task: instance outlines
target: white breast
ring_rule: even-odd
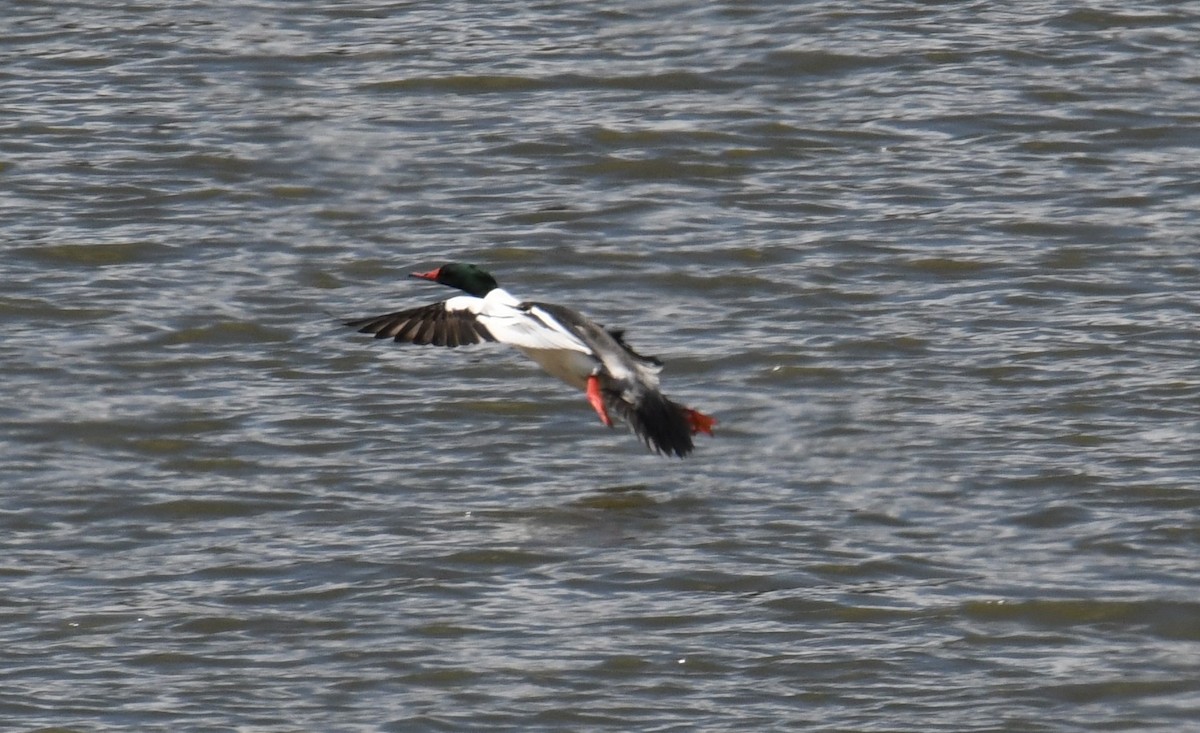
[[[518,346],[517,348],[538,364],[547,373],[580,390],[586,389],[587,377],[592,374],[599,362],[588,354],[574,350],[529,348]]]

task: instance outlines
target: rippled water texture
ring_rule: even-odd
[[[0,325],[0,719],[9,731],[1057,731],[1196,731],[1200,701],[1200,345],[1198,9],[1196,3],[542,3],[147,3],[9,2],[0,16]],[[454,259],[484,264],[516,295],[568,304],[627,332],[633,347],[664,358],[667,393],[719,417],[718,432],[685,461],[655,457],[623,430],[604,430],[582,398],[502,348],[427,349],[372,342],[336,322],[440,299],[449,292],[404,275]]]

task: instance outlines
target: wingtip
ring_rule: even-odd
[[[687,428],[691,432],[672,435],[670,431],[644,431],[641,436],[649,447],[659,454],[669,457],[673,456],[682,459],[688,456],[694,452],[694,444],[690,437],[699,433],[704,433],[710,437],[714,435],[713,429],[717,422],[715,418],[692,408],[667,402],[679,408]]]
[[[610,411],[620,415],[638,437],[654,452],[669,457],[685,458],[695,450],[692,435],[696,432],[692,427],[698,423],[689,418],[690,409],[673,402],[660,393],[653,391],[643,394],[638,401],[626,401],[622,392],[611,388],[603,390],[606,406]],[[712,419],[699,412],[698,424],[711,430]]]

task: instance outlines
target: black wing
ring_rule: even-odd
[[[612,338],[630,355],[636,359],[653,366],[658,367],[663,367],[663,362],[655,356],[649,356],[643,355],[635,351],[624,339],[625,329],[605,327],[605,329]]]
[[[406,342],[415,344],[454,347],[496,340],[471,312],[463,310],[448,310],[443,302],[383,315],[345,322],[345,325],[356,329],[360,332],[374,334],[376,339],[392,338],[397,342]]]
[[[686,414],[686,409],[655,390],[647,390],[638,395],[633,402],[627,400],[627,392],[621,385],[606,375],[601,375],[601,390],[607,409],[619,415],[648,447],[661,454],[683,458],[694,450],[692,430]]]

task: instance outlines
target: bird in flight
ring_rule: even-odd
[[[624,342],[623,331],[603,327],[578,312],[560,305],[519,300],[498,286],[492,275],[473,264],[449,263],[429,272],[411,273],[413,277],[453,287],[466,293],[443,301],[373,317],[348,321],[344,324],[376,338],[416,344],[454,347],[490,341],[512,345],[537,363],[545,372],[584,392],[603,425],[613,426],[613,415],[626,423],[653,451],[670,456],[685,457],[694,450],[692,436],[699,432],[712,436],[715,418],[670,400],[660,391],[658,375],[663,365],[657,358],[640,355]]]

